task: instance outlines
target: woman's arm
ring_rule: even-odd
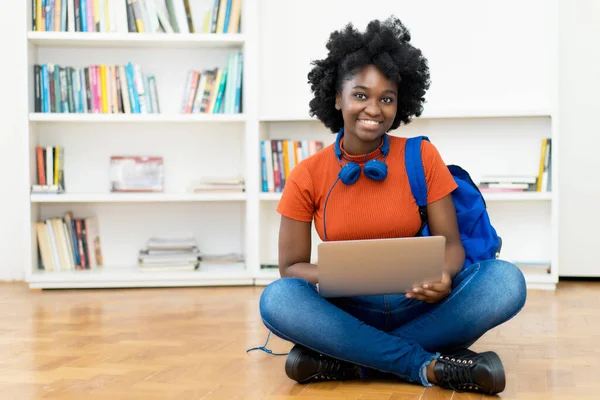
[[[304,279],[315,284],[319,283],[318,282],[317,266],[310,263],[311,251],[311,222],[302,222],[283,216],[282,215],[280,225],[278,250],[279,254],[279,269],[281,277],[296,277]]]
[[[413,298],[430,303],[435,303],[441,301],[449,295],[452,289],[452,280],[461,271],[465,258],[465,254],[458,227],[455,208],[451,195],[450,193],[439,200],[432,203],[428,204],[427,209],[429,230],[431,235],[442,236],[446,237],[444,265],[442,277],[440,282],[415,287],[411,292],[407,293],[407,298]]]
[[[429,230],[431,235],[440,236],[444,236],[446,239],[444,267],[444,271],[449,274],[453,279],[461,270],[465,260],[465,254],[458,227],[455,207],[450,193],[439,200],[432,203],[428,204],[427,209]]]

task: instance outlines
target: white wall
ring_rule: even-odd
[[[552,107],[552,68],[548,67],[555,48],[547,33],[552,30],[552,13],[553,3],[546,0],[507,0],[500,2],[472,0],[439,0],[417,1],[410,0],[372,1],[366,8],[364,0],[307,0],[297,1],[261,0],[261,78],[263,89],[260,100],[262,118],[294,114],[307,116],[310,90],[307,80],[311,60],[323,58],[327,52],[325,45],[332,31],[341,29],[350,21],[357,29],[363,30],[372,19],[384,19],[394,14],[411,32],[411,43],[422,50],[428,61],[432,84],[426,96],[425,114],[448,111],[509,109],[548,108]]]
[[[600,48],[597,44],[597,40],[600,36],[600,3],[596,0],[560,0],[560,7],[560,120],[561,142],[560,157],[561,161],[560,178],[561,185],[560,214],[560,271],[562,276],[600,276],[600,267],[598,263],[598,228],[600,224],[600,214],[597,209],[600,202],[600,192],[598,162],[598,154],[600,147],[600,102],[597,97],[600,92]]]
[[[597,175],[594,164],[600,139],[597,133],[599,124],[596,120],[600,106],[596,94],[600,88],[600,81],[597,72],[600,66],[600,51],[595,44],[595,40],[600,34],[600,5],[596,0],[560,1],[561,42],[560,63],[560,122],[561,135],[560,208],[560,261],[561,275],[592,274],[600,275],[600,271],[593,262],[595,258],[594,227],[600,224],[600,217],[594,212],[600,189],[595,183]],[[27,94],[21,89],[26,73],[26,10],[21,0],[6,0],[4,4],[10,11],[0,24],[0,50],[4,62],[0,63],[0,84],[3,94],[0,98],[0,145],[3,151],[0,159],[2,207],[0,207],[0,280],[23,279],[24,250],[26,243],[23,224],[28,209],[25,180],[26,174],[23,152],[13,150],[26,134]],[[445,21],[453,21],[457,17],[469,17],[469,11],[463,7],[453,7],[435,15],[443,15]],[[339,7],[335,21],[345,20]],[[310,18],[313,13],[313,9],[303,17]],[[284,3],[299,6],[302,2]],[[402,16],[402,6],[396,14]],[[456,16],[450,15],[453,10],[457,12]],[[465,36],[455,38],[460,42]],[[518,65],[519,58],[513,60]],[[486,12],[483,6],[479,11]],[[302,25],[308,26],[305,20]]]
[[[24,220],[29,208],[27,201],[27,174],[23,160],[24,154],[22,143],[23,135],[27,135],[26,122],[28,95],[22,88],[26,78],[27,68],[26,54],[27,50],[26,33],[26,8],[21,0],[9,0],[2,3],[3,10],[0,14],[0,52],[2,59],[0,66],[0,173],[2,177],[0,188],[0,280],[23,280],[24,249],[26,244]]]

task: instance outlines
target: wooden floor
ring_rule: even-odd
[[[12,400],[25,399],[290,399],[322,398],[329,399],[480,399],[480,395],[455,393],[435,387],[427,389],[413,384],[373,382],[351,382],[298,385],[287,378],[283,368],[285,357],[269,355],[259,351],[245,353],[247,348],[264,344],[267,332],[260,320],[257,304],[262,288],[218,288],[51,291],[30,290],[20,284],[0,284],[0,398]],[[496,349],[503,360],[507,373],[507,388],[499,397],[509,399],[598,399],[600,388],[600,283],[561,283],[557,292],[531,291],[525,309],[514,319],[487,334],[473,346],[474,350]],[[291,344],[272,336],[268,348],[285,353]]]

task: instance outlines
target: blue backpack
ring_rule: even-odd
[[[490,221],[485,201],[478,187],[472,180],[467,171],[456,165],[448,165],[449,170],[458,186],[451,194],[456,209],[458,226],[465,253],[465,261],[463,269],[474,263],[499,257],[502,241]],[[430,140],[425,135],[408,139],[406,143],[405,156],[406,169],[412,193],[418,206],[421,220],[421,226],[416,236],[430,236],[428,227],[426,202],[427,189],[421,155],[421,140]]]

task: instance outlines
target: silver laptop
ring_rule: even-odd
[[[341,297],[366,295],[398,294],[410,291],[413,285],[439,281],[442,276],[446,240],[444,236],[417,237],[323,242],[318,245],[318,275],[319,279],[318,290],[321,297]]]

